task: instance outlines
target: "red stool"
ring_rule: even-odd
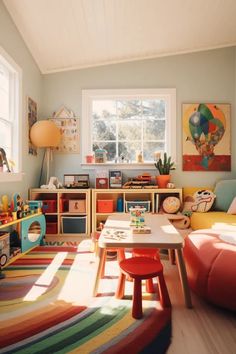
[[[127,275],[134,279],[133,300],[132,314],[133,318],[138,319],[142,318],[143,314],[142,309],[142,280],[150,279],[158,276],[158,286],[160,298],[160,302],[163,307],[170,307],[171,303],[166,285],[163,274],[163,267],[160,261],[149,257],[131,257],[123,260],[119,263],[121,272],[120,274],[117,291],[116,292],[116,298],[122,299],[124,295],[125,285],[125,280]]]
[[[160,261],[159,249],[153,248],[144,248],[142,249],[138,248],[134,248],[132,251],[132,256],[135,257],[149,257],[157,260]],[[155,291],[152,278],[146,280],[146,291],[149,293],[155,293]]]

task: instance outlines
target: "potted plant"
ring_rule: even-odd
[[[159,171],[159,175],[157,177],[157,183],[160,188],[166,188],[166,187],[170,180],[170,171],[175,169],[174,164],[175,163],[171,161],[171,157],[167,157],[167,153],[165,151],[163,159],[160,157],[154,164],[158,171]]]

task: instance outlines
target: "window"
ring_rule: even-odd
[[[16,181],[18,179],[15,173],[16,172],[20,172],[21,168],[20,153],[20,120],[21,112],[20,114],[21,91],[21,70],[0,46],[0,148],[3,148],[6,153],[7,160],[13,162],[13,168],[14,173],[11,173]],[[4,180],[4,173],[0,173],[0,181]],[[13,180],[9,173],[7,176],[7,181]]]
[[[175,127],[176,113],[175,104],[176,96],[175,89],[145,89],[133,90],[84,90],[82,94],[83,115],[83,132],[88,132],[82,136],[89,139],[83,138],[82,147],[83,156],[90,154],[99,148],[107,150],[107,161],[111,163],[117,161],[123,156],[125,161],[136,163],[138,153],[142,151],[144,163],[149,163],[154,161],[154,153],[157,151],[162,152],[166,151],[175,159],[175,137],[176,131]]]

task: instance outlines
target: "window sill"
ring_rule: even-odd
[[[87,169],[92,170],[97,169],[100,167],[102,168],[100,169],[108,168],[124,170],[141,170],[145,169],[152,170],[156,170],[155,165],[154,167],[154,162],[152,163],[116,163],[108,162],[106,163],[81,163],[81,167],[84,169]]]
[[[9,172],[11,173],[7,172],[0,172],[0,183],[3,182],[15,182],[22,181],[24,173],[21,172],[17,173]]]

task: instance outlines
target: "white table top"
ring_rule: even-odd
[[[165,215],[157,214],[145,214],[145,224],[151,228],[151,233],[147,234],[133,234],[130,227],[130,214],[121,214],[123,213],[109,216],[106,222],[101,234],[99,238],[99,247],[104,248],[119,248],[117,247],[126,248],[152,248],[181,249],[184,243],[183,239],[179,233],[174,226],[170,223],[168,219]],[[119,238],[113,237],[115,231],[117,230],[124,231],[124,234]]]

